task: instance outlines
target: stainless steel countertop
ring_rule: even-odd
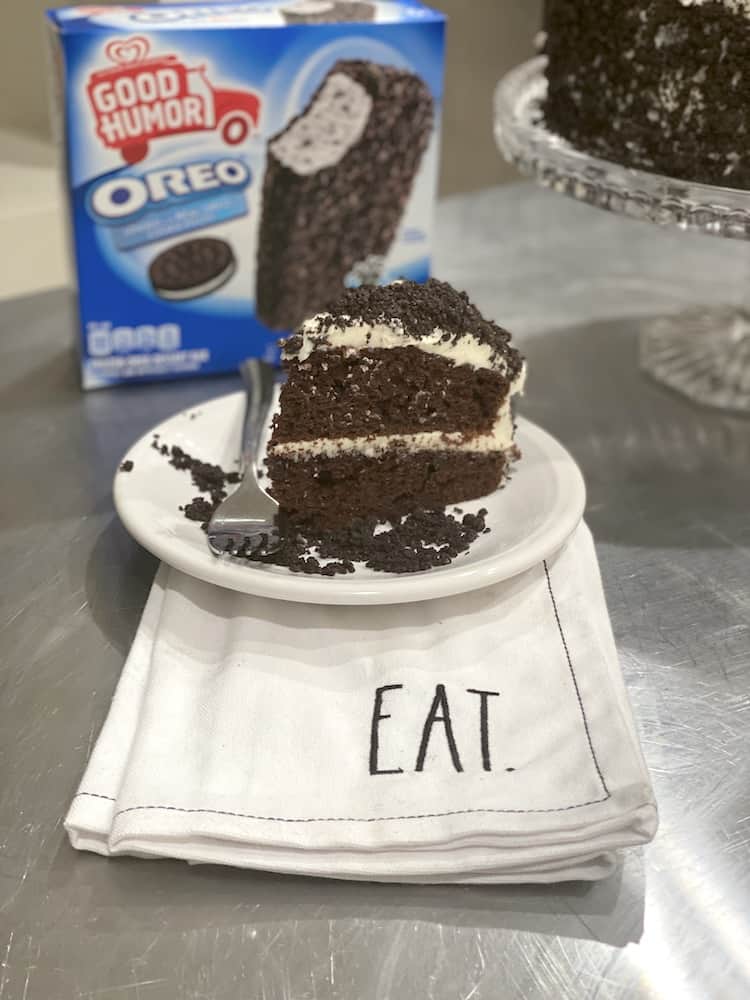
[[[588,481],[588,521],[594,530],[620,655],[660,806],[661,832],[648,850],[628,853],[619,872],[600,884],[553,887],[420,888],[337,883],[162,861],[107,859],[73,852],[60,825],[103,720],[155,569],[155,561],[128,538],[113,513],[110,485],[117,459],[131,441],[168,414],[235,387],[232,377],[80,394],[70,346],[72,312],[70,296],[60,290],[0,304],[0,437],[3,462],[0,607],[0,1000],[238,1000],[352,1000],[544,998],[744,998],[750,994],[750,421],[701,410],[647,381],[635,368],[639,317],[673,311],[691,302],[720,303],[739,299],[750,272],[750,246],[657,229],[596,211],[522,184],[449,200],[440,206],[436,273],[466,287],[482,307],[516,333],[530,360],[530,379],[524,412],[557,434],[579,460]]]

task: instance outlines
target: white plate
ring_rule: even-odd
[[[555,552],[571,534],[581,518],[585,503],[585,487],[579,468],[565,449],[545,431],[524,419],[519,419],[517,439],[523,454],[507,487],[485,498],[460,505],[466,513],[487,507],[490,533],[479,537],[468,552],[458,557],[450,565],[412,574],[394,575],[358,567],[354,574],[330,578],[290,573],[285,568],[247,564],[213,556],[199,524],[186,520],[178,509],[196,494],[188,472],[176,470],[150,446],[155,433],[168,445],[177,445],[193,456],[229,469],[237,468],[245,395],[235,392],[179,413],[158,425],[135,443],[124,458],[134,462],[133,471],[115,475],[114,504],[127,530],[144,547],[166,563],[206,582],[249,594],[292,601],[323,604],[386,604],[418,601],[447,596],[480,588],[523,572]]]

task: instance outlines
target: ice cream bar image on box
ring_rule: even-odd
[[[375,12],[375,5],[367,0],[297,0],[280,8],[282,15],[287,23],[294,24],[326,23],[368,21],[374,20]]]
[[[305,109],[268,142],[258,249],[256,296],[256,313],[267,326],[277,330],[292,329],[341,294],[347,274],[364,260],[385,256],[393,240],[432,131],[434,114],[432,96],[423,80],[411,72],[368,61],[338,61],[327,74]]]

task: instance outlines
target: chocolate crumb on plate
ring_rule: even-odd
[[[132,460],[126,460],[121,463],[119,467],[119,471],[124,472],[129,472],[133,470],[134,464]]]
[[[201,522],[203,527],[208,524],[218,504],[203,497],[196,497],[192,501],[181,508],[186,518],[190,520]]]
[[[355,563],[363,564],[371,570],[400,574],[426,571],[435,567],[451,563],[457,556],[466,551],[484,528],[484,519],[478,517],[476,527],[464,525],[444,511],[419,510],[407,515],[390,524],[384,524],[374,517],[356,518],[348,525],[337,528],[323,527],[298,522],[282,514],[279,521],[281,544],[276,553],[261,555],[241,549],[232,554],[249,561],[288,568],[292,572],[330,576],[355,572]]]

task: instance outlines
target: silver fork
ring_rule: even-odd
[[[251,359],[242,363],[239,369],[247,391],[247,401],[243,431],[241,463],[242,481],[236,490],[219,505],[209,523],[207,534],[210,548],[217,555],[234,554],[240,548],[260,554],[270,554],[279,547],[279,536],[275,521],[279,506],[262,488],[258,480],[257,460],[263,433],[269,422],[277,375],[275,367],[256,359]]]

